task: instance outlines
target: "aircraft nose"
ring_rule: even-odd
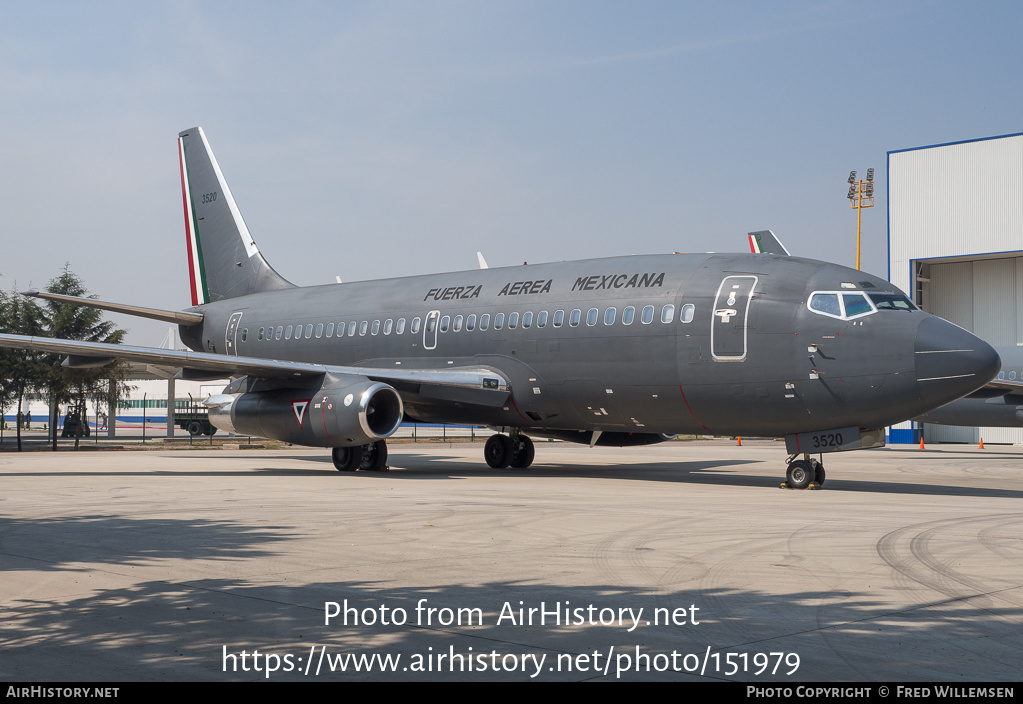
[[[921,399],[937,407],[970,393],[987,383],[998,373],[1001,363],[997,352],[988,344],[971,333],[936,316],[930,316],[922,321],[918,327],[915,342],[915,369]]]

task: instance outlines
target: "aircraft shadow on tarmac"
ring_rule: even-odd
[[[396,455],[392,468],[381,472],[355,472],[342,475],[366,482],[392,477],[404,480],[447,480],[471,477],[515,477],[522,482],[552,478],[595,478],[711,485],[779,488],[781,463],[759,460],[713,460],[633,462],[613,465],[567,464],[546,467],[541,461],[524,470],[507,469],[495,471],[476,461],[465,461],[462,457],[442,454]],[[82,476],[107,475],[129,477],[173,476],[241,477],[249,472],[265,477],[320,477],[337,473],[328,457],[308,454],[286,455],[269,458],[254,451],[246,454],[254,461],[249,469],[201,469],[113,470],[107,471],[94,469],[3,472],[5,477]],[[900,478],[912,472],[899,472],[889,481],[857,480],[856,469],[831,471],[822,490],[884,494],[905,494],[1018,499],[1023,498],[1023,490],[980,485],[968,486],[904,481]],[[767,465],[764,474],[741,474],[730,469],[741,465]],[[1019,453],[985,453],[986,461],[999,457],[1014,463],[1020,460]],[[267,460],[310,463],[315,466],[308,469],[273,465]],[[953,454],[940,452],[941,459],[976,460],[975,454]],[[226,459],[220,449],[201,456],[206,459]],[[908,459],[904,465],[910,468],[917,459]],[[183,458],[198,457],[190,453],[179,455]]]
[[[598,478],[640,481],[687,483],[725,486],[780,487],[775,463],[758,460],[635,462],[629,464],[596,466],[587,464],[546,466],[539,462],[524,470],[494,470],[455,456],[421,454],[401,457],[400,465],[383,472],[355,472],[352,476],[369,479],[390,477],[417,480],[458,479],[473,476],[515,477],[525,481],[549,478]],[[830,475],[823,490],[852,491],[859,492],[1023,499],[1023,490],[981,486],[960,486],[898,481],[870,481],[856,479],[855,469]],[[766,465],[774,472],[770,475],[737,473],[730,468],[742,465]],[[329,458],[296,456],[289,459],[330,464]],[[1019,459],[1019,454],[1010,456],[1014,461]]]

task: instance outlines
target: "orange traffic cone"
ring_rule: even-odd
[[[925,449],[924,440],[922,436],[921,435],[920,446],[919,444],[919,449]]]
[[[980,438],[979,449],[984,449],[984,447],[983,438]]]
[[[737,446],[741,446],[742,445],[740,436],[737,436]]]

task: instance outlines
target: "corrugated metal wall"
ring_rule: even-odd
[[[993,139],[889,153],[888,165],[889,235],[890,274],[892,282],[907,290],[911,287],[911,260],[1003,252],[1020,252],[1023,247],[1023,134]]]
[[[912,269],[924,260],[957,257],[958,261],[928,263],[928,283],[923,284],[924,308],[978,334],[995,347],[1023,343],[1023,256],[1017,256],[1023,249],[1023,134],[999,138],[888,153],[890,275],[892,282],[908,292],[916,291]],[[1023,428],[958,428],[927,424],[925,434],[930,441],[966,442],[1023,443]],[[989,258],[994,253],[1005,253],[1003,257]]]

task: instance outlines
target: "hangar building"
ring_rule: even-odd
[[[996,347],[1023,344],[1023,133],[891,151],[887,155],[889,280],[911,295],[920,307],[968,329]],[[923,434],[928,441],[967,442],[1023,443],[1023,428],[965,428],[926,424]],[[920,441],[907,423],[891,430],[891,442]],[[1023,370],[1003,370],[1020,374]]]

